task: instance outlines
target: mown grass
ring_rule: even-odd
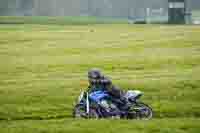
[[[0,31],[0,120],[0,129],[4,132],[31,132],[35,131],[42,132],[68,132],[100,132],[102,128],[108,129],[108,132],[114,132],[123,129],[127,132],[161,132],[197,132],[199,128],[200,104],[199,106],[200,82],[199,74],[200,72],[200,37],[200,26],[178,26],[156,25],[139,25],[117,24],[76,25],[44,24],[40,25],[39,23],[33,24],[28,24],[0,24]],[[147,122],[143,121],[108,121],[110,120],[94,121],[74,120],[70,119],[74,102],[81,90],[87,88],[87,71],[94,66],[102,69],[108,75],[112,78],[114,83],[124,89],[138,89],[144,92],[143,101],[154,108],[155,118],[163,118]],[[112,123],[116,124],[116,129],[112,127],[107,128]],[[67,120],[49,120],[47,119],[58,119],[63,118]],[[169,117],[174,119],[168,119]]]
[[[111,18],[103,17],[85,16],[78,17],[74,16],[57,17],[37,16],[30,16],[22,17],[16,16],[18,17],[12,16],[1,16],[0,19],[0,24],[39,24],[44,25],[48,24],[63,25],[80,25],[97,24],[104,24],[111,23],[109,24],[124,23],[128,23],[128,20],[126,19]]]
[[[103,133],[101,132],[110,133],[116,133],[120,132],[127,133],[139,133],[137,132],[146,133],[169,133],[173,132],[174,133],[199,133],[200,120],[198,119],[194,119],[188,118],[190,119],[155,119],[151,121],[140,121],[134,120],[136,121],[114,120],[75,120],[71,119],[59,120],[53,120],[35,121],[29,120],[25,122],[23,121],[14,121],[2,122],[0,126],[1,132],[18,133],[26,132],[33,133],[37,132],[40,133],[74,133],[72,132],[81,133]]]

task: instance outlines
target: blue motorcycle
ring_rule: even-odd
[[[104,118],[110,118],[129,119],[150,119],[153,117],[153,113],[152,108],[145,104],[139,101],[140,97],[143,95],[141,91],[135,90],[128,90],[124,96],[126,100],[126,102],[114,99],[105,91],[98,91],[90,92],[90,93],[86,91],[81,92],[81,93],[77,101],[73,111],[73,116],[76,118],[91,118],[95,119]],[[109,109],[102,106],[102,102],[105,102],[103,101],[108,101],[109,105]]]

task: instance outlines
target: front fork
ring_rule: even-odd
[[[88,116],[89,114],[90,110],[89,106],[90,107],[89,99],[89,95],[87,91],[86,96],[86,112]]]

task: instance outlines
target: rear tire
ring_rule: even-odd
[[[139,102],[135,104],[132,108],[130,112],[130,114],[134,114],[135,115],[131,117],[133,118],[138,119],[148,120],[152,118],[153,116],[153,111],[151,107],[141,102]]]

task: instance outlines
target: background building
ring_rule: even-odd
[[[168,12],[168,0],[0,0],[0,15],[8,16],[12,15],[13,16],[96,16],[105,17],[126,18],[136,20],[140,20],[144,19],[150,21],[158,20],[163,21],[167,20]],[[195,10],[194,17],[198,17],[200,13],[200,1],[196,0],[188,0],[188,8]]]

